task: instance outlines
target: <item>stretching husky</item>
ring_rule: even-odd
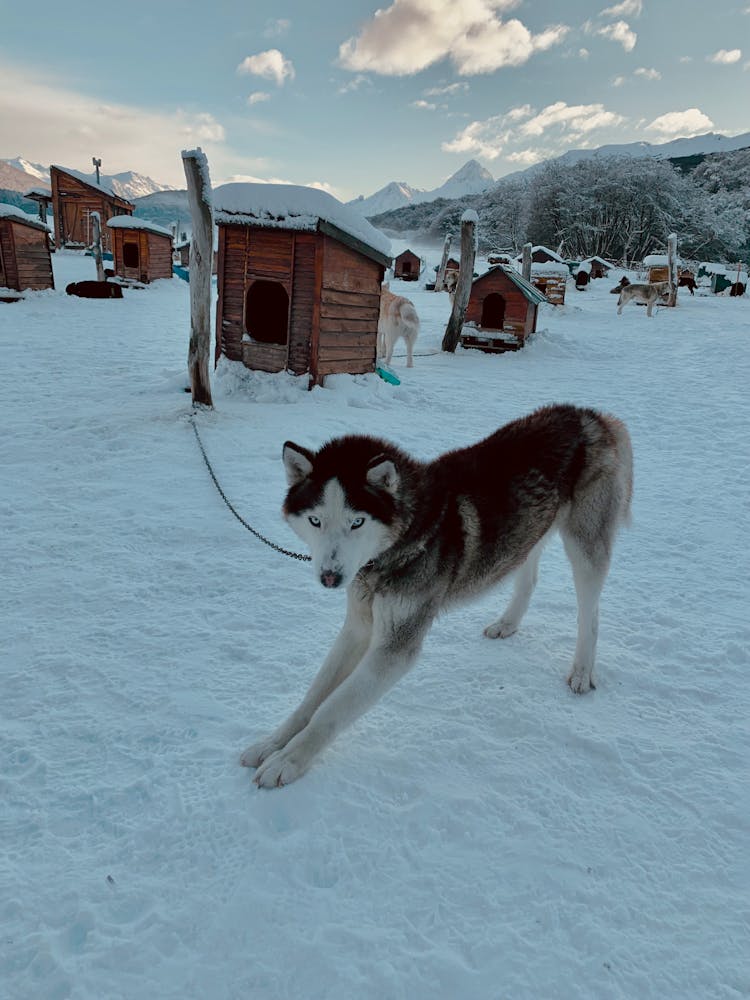
[[[625,304],[632,300],[647,304],[647,316],[651,318],[653,305],[661,301],[665,301],[669,293],[669,282],[664,281],[652,283],[629,284],[621,289],[619,293],[617,314],[620,315]]]
[[[618,525],[629,518],[632,487],[632,453],[628,431],[619,420],[591,409],[555,404],[513,422],[471,447],[450,452],[429,463],[417,462],[394,445],[369,436],[347,436],[330,441],[316,453],[287,441],[282,452],[289,486],[282,513],[310,550],[315,574],[325,588],[347,587],[347,612],[344,626],[302,703],[274,733],[245,750],[241,762],[258,769],[253,780],[263,787],[283,786],[305,773],[314,757],[355,719],[371,707],[414,663],[431,622],[441,608],[477,594],[517,569],[514,593],[505,612],[484,630],[489,639],[514,634],[532,598],[543,543],[554,528],[560,531],[572,568],[578,604],[578,638],[568,683],[576,694],[591,689],[598,627],[598,605]]]
[[[380,309],[377,334],[378,356],[384,359],[386,364],[390,364],[395,345],[400,336],[405,340],[407,352],[407,367],[413,367],[413,350],[419,331],[420,321],[413,304],[409,299],[390,292],[388,284],[384,283],[381,290]]]

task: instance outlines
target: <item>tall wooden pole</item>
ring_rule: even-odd
[[[213,406],[209,378],[209,364],[211,333],[210,311],[213,244],[212,196],[207,159],[201,148],[182,152],[192,223],[192,235],[190,251],[190,274],[191,332],[188,356],[188,367],[191,384],[193,404]]]
[[[677,270],[677,237],[674,233],[669,235],[667,240],[668,258],[668,271],[669,293],[667,304],[669,306],[676,306],[677,298],[678,279]]]
[[[530,281],[531,277],[532,252],[532,244],[528,242],[523,246],[522,257],[522,266],[521,275],[526,281]]]
[[[449,233],[445,238],[441,262],[437,273],[434,290],[437,292],[444,289],[445,274],[448,257],[452,241],[452,237]]]
[[[476,226],[478,219],[476,211],[468,208],[463,214],[461,221],[461,253],[459,274],[455,290],[451,314],[445,332],[442,343],[442,350],[448,352],[454,352],[458,343],[463,325],[471,290],[476,252]]]
[[[97,281],[103,282],[105,279],[102,255],[101,217],[99,212],[95,211],[90,213],[90,217],[92,225],[92,245],[94,260],[96,265],[97,277]]]

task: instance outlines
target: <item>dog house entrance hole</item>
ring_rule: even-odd
[[[504,297],[499,293],[494,292],[487,295],[483,301],[482,305],[481,324],[483,328],[502,330],[504,323],[505,305],[506,305]]]
[[[411,275],[412,271],[412,262],[409,260],[407,260],[402,263],[402,273],[405,275]]]
[[[123,265],[125,268],[138,270],[140,266],[139,251],[139,247],[137,243],[131,242],[123,242]]]
[[[257,280],[249,287],[246,298],[245,325],[247,333],[256,341],[267,344],[286,345],[288,338],[289,295],[283,285],[275,281]]]

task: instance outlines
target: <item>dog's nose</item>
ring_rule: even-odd
[[[320,578],[323,586],[329,588],[337,588],[342,582],[342,576],[341,572],[328,570],[322,572]]]

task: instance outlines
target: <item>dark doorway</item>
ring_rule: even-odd
[[[123,242],[123,265],[125,268],[138,270],[140,266],[139,253],[139,247],[137,243],[129,242]]]
[[[412,263],[409,259],[402,262],[402,273],[405,277],[411,275],[412,271]]]
[[[506,303],[504,297],[499,293],[494,292],[487,295],[483,301],[482,305],[481,324],[483,328],[500,330],[503,329],[505,309]]]
[[[288,338],[288,326],[289,298],[285,288],[278,282],[257,279],[249,288],[246,296],[245,327],[248,334],[256,341],[267,344],[286,345]]]

